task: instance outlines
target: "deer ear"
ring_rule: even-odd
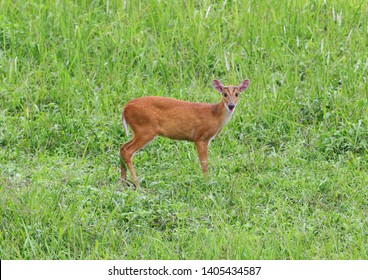
[[[223,89],[224,87],[219,80],[213,80],[213,85],[216,90],[221,93],[223,92]]]
[[[248,80],[243,80],[239,86],[238,87],[239,91],[241,92],[247,89],[250,83],[250,81]]]

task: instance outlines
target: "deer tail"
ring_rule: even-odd
[[[129,132],[128,127],[126,120],[124,116],[124,108],[122,114],[122,119],[123,125],[125,132],[126,135],[129,136]]]

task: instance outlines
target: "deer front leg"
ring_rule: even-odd
[[[203,174],[206,175],[208,168],[207,156],[208,152],[208,141],[207,141],[200,140],[195,142],[199,159],[201,166]]]

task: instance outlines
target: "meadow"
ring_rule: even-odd
[[[368,41],[368,4],[362,0],[258,1],[254,0],[186,1],[143,0],[131,1],[80,1],[2,0],[0,7],[0,259],[368,259],[368,125],[367,107]],[[121,109],[126,102],[136,97],[150,95],[167,96],[189,101],[216,103],[221,97],[212,87],[212,79],[219,79],[225,84],[237,84],[247,77],[252,83],[243,94],[232,119],[209,146],[209,178],[203,179],[194,144],[158,138],[136,154],[133,160],[143,190],[124,188],[120,181],[119,147],[130,138],[124,134],[121,119]]]

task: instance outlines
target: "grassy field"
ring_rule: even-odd
[[[255,1],[166,1],[162,0],[132,1],[18,1],[2,0],[0,7],[0,259],[368,259],[368,85],[368,6],[366,1]],[[194,144],[158,138],[137,154],[133,161],[144,191],[124,189],[119,181],[119,147],[128,140],[121,123],[121,107],[131,98],[148,95],[158,95],[199,102],[217,102],[220,97],[210,84],[215,77],[225,84],[236,84],[248,77],[252,84],[243,95],[232,119],[209,147],[209,178],[203,180]]]

